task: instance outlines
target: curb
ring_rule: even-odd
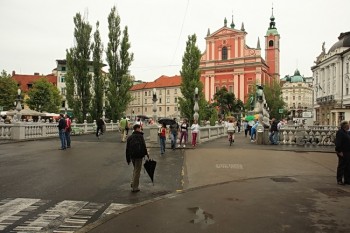
[[[214,184],[209,184],[201,186],[191,188],[184,190],[179,191],[161,196],[148,200],[139,203],[133,204],[127,207],[122,209],[117,212],[103,218],[99,219],[96,221],[85,226],[77,231],[74,232],[77,233],[86,233],[100,226],[109,221],[122,214],[130,211],[136,208],[144,206],[159,201],[167,199],[175,198],[176,197],[185,194],[189,192],[196,191],[202,189],[218,186],[227,184],[252,180],[265,179],[278,177],[279,178],[286,178],[297,177],[306,176],[304,175],[292,175],[294,176],[288,175],[290,176],[265,176],[249,178],[240,179],[228,181],[226,181]],[[323,176],[326,177],[330,177],[328,176]]]

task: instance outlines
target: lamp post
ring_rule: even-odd
[[[16,117],[18,122],[22,121],[21,120],[21,115],[20,111],[22,110],[21,101],[21,90],[22,89],[18,88],[17,93],[17,98],[15,104],[16,102],[16,108],[17,112]]]
[[[199,111],[198,98],[199,100],[198,91],[198,87],[196,87],[195,90],[194,100],[195,100],[194,108],[194,112],[195,112],[193,116],[194,117],[194,121],[195,119],[198,123],[199,116],[198,111]]]
[[[152,97],[153,105],[153,116],[154,122],[157,122],[157,112],[156,114],[157,110],[157,106],[156,102],[158,99],[157,100],[156,88],[153,88],[153,99]]]

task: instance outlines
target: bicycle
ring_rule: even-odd
[[[228,132],[229,136],[229,145],[231,146],[234,141],[233,136],[233,132]]]

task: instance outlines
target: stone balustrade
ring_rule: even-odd
[[[302,145],[309,146],[307,145],[318,146],[334,146],[334,142],[336,134],[338,127],[334,126],[329,126],[323,125],[325,126],[310,126],[306,127],[294,126],[285,126],[280,129],[279,134],[279,144],[286,145]]]
[[[21,140],[43,138],[58,137],[58,132],[57,123],[32,122],[17,122],[12,124],[8,124],[0,123],[0,140]],[[72,122],[72,128],[78,128],[80,132],[84,134],[93,133],[96,131],[96,120],[92,123],[88,123],[86,122],[78,124],[79,123]],[[111,122],[112,123],[106,123],[106,130],[110,131],[119,130],[119,122],[115,123]]]
[[[303,127],[291,125],[285,125],[280,129],[279,134],[278,141],[280,145],[320,146],[334,146],[335,137],[338,127],[334,126],[315,126]],[[19,123],[9,124],[0,123],[0,140],[21,140],[41,138],[58,137],[57,123],[28,123],[23,122]],[[214,126],[202,126],[197,138],[199,142],[203,142],[208,141],[227,135],[226,128],[222,125],[217,124]],[[92,123],[78,123],[72,122],[72,127],[76,128],[83,134],[94,133],[96,130],[96,121]],[[106,131],[112,131],[119,130],[119,123],[112,123],[106,123]],[[156,126],[155,130],[150,130],[151,135],[147,138],[152,142],[156,142],[158,139],[157,133],[158,131]],[[191,142],[192,138],[191,130],[188,131],[188,141]],[[152,128],[152,126],[145,126],[145,128]],[[153,133],[155,137],[151,137]]]

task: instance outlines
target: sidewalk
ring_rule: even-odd
[[[308,233],[313,232],[350,232],[349,214],[350,204],[350,186],[337,186],[335,180],[335,173],[337,160],[333,153],[327,153],[313,152],[310,147],[305,150],[291,146],[267,146],[251,144],[248,140],[241,135],[236,135],[235,144],[229,147],[226,137],[202,144],[197,149],[185,149],[184,180],[184,191],[141,203],[122,210],[119,214],[102,219],[85,227],[78,232],[101,233],[105,232],[162,233],[179,232],[183,233],[192,232],[228,232],[232,233],[259,232],[267,233],[274,232]],[[333,147],[321,152],[332,152]]]

